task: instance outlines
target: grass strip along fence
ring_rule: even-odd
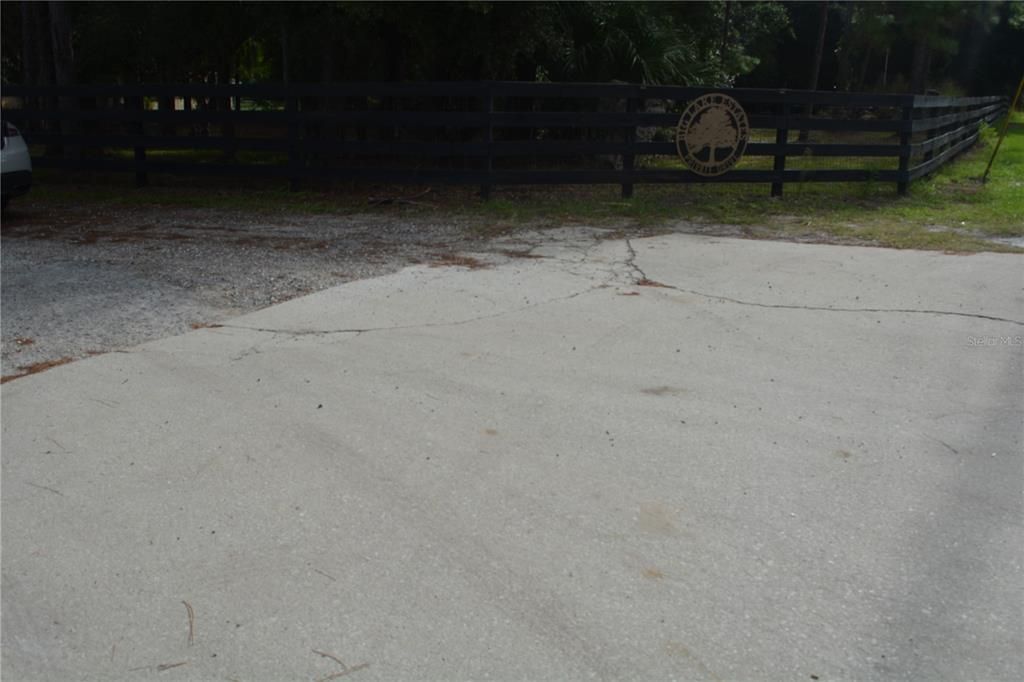
[[[477,184],[486,198],[494,186],[526,184],[619,184],[624,197],[632,196],[634,185],[645,183],[764,183],[778,196],[787,182],[893,182],[904,195],[910,182],[939,168],[975,143],[982,124],[990,124],[1007,112],[1005,97],[952,98],[929,96],[751,89],[720,89],[620,84],[568,84],[513,82],[364,83],[325,85],[92,85],[35,87],[7,85],[3,88],[3,117],[20,126],[31,145],[35,167],[133,173],[137,185],[147,184],[150,174],[217,175],[287,179],[293,189],[321,179],[396,184]],[[713,92],[735,98],[748,117],[750,134],[742,159],[724,174],[708,177],[690,171],[677,154],[676,127],[686,104]]]

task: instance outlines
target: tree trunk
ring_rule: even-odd
[[[26,85],[49,85],[53,83],[53,75],[52,64],[53,55],[46,11],[48,6],[39,2],[22,2],[23,58],[23,80]]]
[[[731,6],[732,4],[730,0],[725,0],[722,30],[722,35],[720,49],[720,66],[724,69],[725,65],[726,53],[728,42],[729,29],[731,10]]]
[[[911,75],[911,92],[917,94],[923,94],[926,92],[931,59],[931,48],[926,39],[922,37],[917,40],[914,48]]]
[[[74,58],[71,37],[71,27],[66,5],[63,0],[51,0],[48,7],[49,13],[49,24],[56,84],[62,86],[70,85],[73,79],[74,65]]]
[[[72,83],[74,71],[74,58],[72,42],[70,19],[68,15],[66,3],[62,0],[51,0],[48,4],[50,42],[52,50],[55,81],[58,86],[67,86]],[[61,120],[60,125],[62,136],[69,136],[78,133],[78,120]],[[62,96],[58,98],[60,110],[73,110],[77,108],[77,101],[72,97]],[[80,158],[80,147],[73,144],[63,146],[63,153],[66,158]]]
[[[808,83],[808,90],[817,90],[823,56],[828,17],[828,4],[826,0],[819,3],[819,24],[814,56],[812,62],[812,68],[810,77]],[[799,142],[807,142],[809,135],[809,130],[802,129],[798,137]],[[804,116],[809,117],[813,114],[813,106],[807,105]]]
[[[37,3],[29,2],[23,0],[20,5],[21,15],[22,43],[22,85],[41,85],[41,57],[38,44],[38,20]],[[27,109],[45,106],[39,98],[27,97],[22,100],[21,106]],[[25,122],[23,132],[34,132],[40,123],[29,120]]]
[[[962,51],[958,60],[961,64],[960,73],[961,81],[965,83],[972,83],[970,94],[985,94],[974,91],[974,76],[978,69],[986,43],[986,29],[984,20],[976,14],[971,24],[970,33],[966,42],[966,47]]]
[[[282,64],[282,78],[284,86],[289,84],[289,51],[288,28],[287,24],[285,22],[281,27],[281,42]]]
[[[328,32],[323,39],[321,45],[321,57],[320,62],[321,70],[321,74],[320,82],[326,85],[332,83],[335,77],[335,45],[331,36]]]
[[[828,5],[827,1],[818,2],[819,6],[819,23],[811,74],[808,83],[808,89],[813,90],[817,90],[823,54],[828,22]]]
[[[32,3],[22,0],[20,5],[22,40],[22,84],[27,85],[35,84],[36,66],[35,54],[33,49],[34,41],[34,34],[32,24]]]
[[[865,53],[862,61],[856,83],[856,90],[861,91],[865,90],[868,71],[873,55],[873,50],[869,47],[865,49]]]

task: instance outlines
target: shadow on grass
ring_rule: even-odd
[[[540,227],[579,223],[625,227],[680,229],[680,224],[745,226],[744,233],[757,237],[874,244],[898,248],[938,249],[961,252],[1021,250],[988,238],[1024,238],[1024,132],[1013,131],[1005,138],[987,184],[979,183],[995,137],[989,132],[982,143],[930,178],[913,183],[908,197],[898,197],[893,183],[787,183],[783,198],[770,198],[768,184],[636,185],[633,199],[621,199],[619,185],[515,186],[493,188],[491,200],[481,200],[476,186],[399,186],[347,183],[321,184],[299,192],[290,192],[287,183],[279,180],[198,179],[151,174],[149,187],[133,188],[133,176],[122,174],[38,172],[29,204],[56,209],[91,207],[160,207],[264,213],[351,214],[381,214],[434,220],[461,219],[500,225],[503,232],[523,224]],[[416,202],[402,202],[401,197],[416,195]]]

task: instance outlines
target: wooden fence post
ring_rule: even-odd
[[[143,141],[139,139],[134,148],[135,186],[140,188],[148,185],[148,174],[146,170],[146,149]],[[143,96],[125,97],[125,106],[135,112],[135,119],[131,126],[132,132],[141,137],[145,135],[144,111],[145,102]]]
[[[941,134],[951,134],[947,147],[951,148],[964,139],[964,132],[966,129],[966,121],[959,121],[961,115],[967,110],[961,105],[952,108],[950,115],[955,118],[949,124],[938,131]]]
[[[47,144],[45,154],[49,157],[62,157],[64,140],[63,138],[65,126],[67,122],[60,119],[55,120],[51,118],[44,119],[40,118],[39,123],[44,131],[50,133],[59,133],[58,141]],[[61,106],[60,98],[56,96],[40,97],[40,108],[48,109],[52,111],[59,111]]]
[[[922,157],[922,164],[932,160],[938,151],[940,153],[955,145],[961,138],[958,136],[951,135],[943,142],[936,140],[936,145],[929,148],[925,151]],[[951,134],[956,128],[957,124],[955,120],[953,122],[936,128],[924,134],[926,141],[930,142],[947,134]],[[944,116],[955,116],[960,112],[960,108],[956,106],[928,109],[925,115],[930,118],[934,118]]]
[[[99,124],[96,119],[88,120],[84,118],[78,121],[78,134],[84,136],[97,136],[99,129]],[[78,111],[97,112],[100,108],[100,101],[95,95],[78,97]],[[78,145],[74,158],[79,159],[88,154],[83,151],[83,145]]]
[[[83,120],[79,114],[81,107],[80,99],[76,97],[60,96],[61,109],[72,118],[62,121],[61,132],[63,138],[81,138],[83,131]],[[81,159],[81,146],[75,142],[69,142],[65,139],[62,145],[62,152],[65,159],[77,160]]]
[[[491,196],[493,169],[493,147],[494,137],[493,124],[494,102],[493,90],[489,85],[485,88],[483,97],[484,101],[483,106],[486,117],[484,140],[487,147],[487,151],[484,171],[485,175],[485,182],[480,185],[480,195],[483,200],[489,200]]]
[[[909,185],[908,169],[911,154],[912,128],[914,113],[913,98],[911,103],[903,106],[902,110],[901,125],[899,136],[899,179],[897,183],[897,192],[899,196],[906,196]]]
[[[235,162],[237,149],[235,141],[235,113],[238,108],[238,99],[233,96],[229,91],[228,96],[223,99],[224,111],[226,118],[221,127],[221,134],[224,139],[223,154],[223,161]],[[229,88],[232,86],[225,86]]]
[[[471,84],[413,84],[397,87],[391,83],[347,84],[343,86],[197,87],[184,99],[188,112],[177,116],[175,92],[189,92],[188,86],[77,86],[72,89],[7,85],[5,96],[23,99],[24,104],[3,114],[27,130],[38,129],[39,143],[53,149],[83,147],[82,158],[52,165],[88,170],[109,168],[102,152],[110,140],[124,152],[113,166],[125,174],[134,174],[137,187],[148,185],[148,171],[169,168],[160,154],[148,163],[149,132],[155,151],[167,147],[202,150],[221,149],[226,160],[235,151],[237,162],[204,164],[199,159],[172,164],[186,174],[271,175],[296,190],[306,187],[314,176],[329,175],[363,182],[421,183],[424,177],[478,187],[483,201],[493,196],[496,182],[532,184],[596,183],[619,186],[624,200],[634,195],[636,184],[682,182],[693,179],[686,169],[643,168],[643,154],[671,153],[671,144],[647,144],[648,122],[669,124],[669,114],[642,113],[648,91],[639,86],[546,84],[483,82]],[[782,196],[788,181],[893,182],[900,195],[906,195],[914,179],[941,167],[976,139],[979,119],[992,120],[1005,110],[1001,98],[950,98],[855,94],[833,96],[738,90],[733,94],[751,108],[760,125],[775,129],[774,144],[751,144],[746,151],[773,160],[742,169],[726,179],[770,185],[772,196]],[[798,157],[804,146],[788,136],[799,132],[808,100],[822,107],[843,106],[837,116],[805,127],[880,132],[885,137],[868,144],[833,143],[808,145],[819,156],[790,168],[787,156]],[[333,111],[340,98],[377,103],[380,92],[393,102],[409,102],[406,113],[390,116],[372,106]],[[852,162],[839,168],[821,168],[828,156],[883,157],[889,161],[885,171]],[[615,171],[595,170],[575,157],[615,154]],[[247,150],[273,151],[278,160],[272,167],[248,163]],[[242,110],[239,98],[274,100],[273,112]],[[250,119],[274,125],[274,140],[250,134]],[[192,139],[212,121],[224,122],[220,137],[213,139]],[[658,87],[665,99],[686,100],[695,89]],[[77,101],[80,111],[38,109],[61,99]],[[878,117],[851,119],[846,110],[882,108]],[[442,129],[454,135],[426,142],[422,129]],[[377,131],[397,128],[408,140],[380,139]],[[60,120],[79,124],[79,134],[71,136],[57,128]],[[596,99],[618,103],[613,112],[590,105]],[[173,135],[186,122],[195,123],[192,136]],[[359,127],[355,140],[346,140],[344,123]],[[399,168],[382,167],[377,159],[398,157]],[[457,172],[446,159],[471,158]],[[331,149],[342,155],[343,166],[333,167]],[[317,112],[316,103],[327,99],[332,108]],[[217,108],[208,116],[207,102],[216,102]],[[95,105],[114,113],[90,112]],[[717,178],[700,178],[700,182],[722,182]],[[410,171],[413,159],[422,162]],[[163,108],[151,114],[156,102]]]
[[[635,156],[633,152],[633,146],[636,140],[636,123],[635,116],[631,116],[629,120],[629,124],[626,130],[625,141],[628,147],[627,152],[622,155],[622,170],[624,177],[629,181],[621,183],[621,197],[625,199],[629,199],[633,197],[634,186],[632,179],[635,163]],[[627,95],[625,110],[627,114],[635,114],[638,108],[638,103],[636,98]]]
[[[1005,113],[1005,118],[999,134],[997,142],[982,177],[982,183],[987,182],[987,178],[1007,130],[1012,116],[1017,104],[1020,100],[1022,92],[1024,92],[1024,76],[1022,76],[1019,86],[1014,97]]]
[[[783,196],[784,175],[786,160],[786,154],[782,147],[788,144],[789,122],[790,107],[783,103],[777,106],[777,114],[780,120],[776,132],[775,142],[777,149],[774,157],[773,170],[775,174],[775,179],[771,185],[771,197],[779,197]]]

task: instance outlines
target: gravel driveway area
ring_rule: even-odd
[[[405,215],[400,209],[360,215],[253,213],[208,209],[106,207],[83,209],[49,208],[17,204],[4,213],[2,236],[2,373],[5,379],[92,354],[108,352],[182,332],[352,280],[382,275],[415,263],[474,266],[475,261],[455,256],[464,251],[510,252],[508,240],[494,240],[504,232],[482,220],[457,219],[444,222]]]

